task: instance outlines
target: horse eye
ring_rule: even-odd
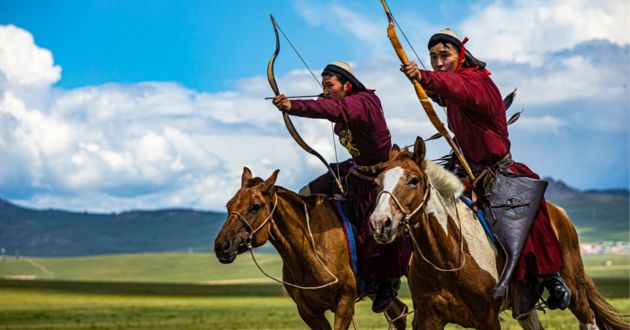
[[[413,176],[409,181],[408,183],[409,185],[414,187],[417,186],[420,180],[419,177],[415,176]]]
[[[250,210],[253,212],[258,212],[260,210],[261,206],[260,204],[253,204]]]

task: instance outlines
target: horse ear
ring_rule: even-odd
[[[400,151],[400,147],[396,144],[394,144],[391,149],[389,155],[389,159],[393,159]]]
[[[264,192],[269,192],[271,187],[273,187],[277,179],[277,176],[280,170],[278,169],[274,171],[270,177],[263,182],[261,190]]]
[[[251,171],[248,167],[244,167],[241,179],[241,186],[242,188],[245,187],[248,182],[252,177],[252,175]]]
[[[414,145],[414,149],[413,158],[416,163],[420,164],[424,161],[426,152],[426,147],[424,141],[421,137],[417,137]]]

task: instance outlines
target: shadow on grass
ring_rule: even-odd
[[[125,282],[72,281],[44,280],[0,280],[0,288],[8,288],[24,290],[29,290],[93,294],[136,295],[159,296],[194,296],[205,297],[210,296],[263,297],[270,297],[287,296],[286,292],[282,286],[274,283],[236,284],[223,285],[189,284]],[[595,278],[595,282],[600,292],[607,298],[627,298],[630,291],[630,281],[626,278]],[[409,288],[404,284],[399,295],[404,298],[410,298]]]

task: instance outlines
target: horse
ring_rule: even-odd
[[[385,244],[392,241],[404,231],[408,233],[414,246],[414,251],[409,271],[408,282],[411,291],[414,311],[413,329],[443,329],[447,323],[455,323],[465,327],[480,329],[501,329],[499,313],[510,306],[508,299],[493,299],[493,289],[497,282],[504,259],[468,206],[458,198],[464,190],[462,183],[454,174],[425,158],[425,145],[423,139],[417,138],[413,153],[405,149],[393,148],[383,170],[376,179],[379,195],[376,206],[370,218],[370,225],[376,241]],[[580,323],[580,329],[630,329],[628,325],[598,291],[593,281],[585,272],[580,254],[577,233],[566,212],[552,203],[547,203],[553,229],[560,242],[563,261],[560,273],[573,293],[569,308]],[[523,329],[543,329],[535,309],[530,307],[518,320]],[[512,295],[519,297],[513,290]]]
[[[355,302],[359,295],[356,279],[349,261],[350,255],[343,228],[334,206],[329,203],[323,195],[303,196],[275,185],[279,170],[274,171],[272,175],[265,180],[258,177],[253,178],[250,170],[245,166],[242,175],[240,188],[227,204],[228,216],[221,230],[215,240],[215,253],[218,260],[224,264],[232,263],[238,255],[260,246],[268,241],[276,248],[283,262],[281,282],[291,298],[296,304],[300,317],[311,329],[332,329],[324,314],[328,309],[334,313],[334,329],[348,329],[353,322]],[[407,306],[397,298],[384,313],[390,325],[398,329],[405,329]]]

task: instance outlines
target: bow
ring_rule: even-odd
[[[445,138],[460,162],[466,171],[471,180],[474,180],[474,176],[460,149],[454,141],[435,112],[424,89],[417,80],[413,80],[412,83],[422,106],[434,127],[436,128],[441,136]],[[388,25],[387,32],[389,38],[396,53],[403,64],[408,62],[408,58],[402,45],[396,33],[393,17],[389,9],[385,0],[381,0],[382,5],[387,15],[389,23]]]
[[[335,174],[328,162],[315,150],[308,145],[300,136],[294,126],[287,112],[283,110],[283,119],[286,127],[290,134],[300,147],[317,158],[322,161],[332,175],[340,192],[343,194],[345,191],[339,179]],[[270,16],[274,30],[276,43],[276,48],[267,65],[267,77],[271,88],[276,96],[280,94],[276,81],[274,73],[274,63],[280,51],[280,45],[277,24],[272,14]]]

